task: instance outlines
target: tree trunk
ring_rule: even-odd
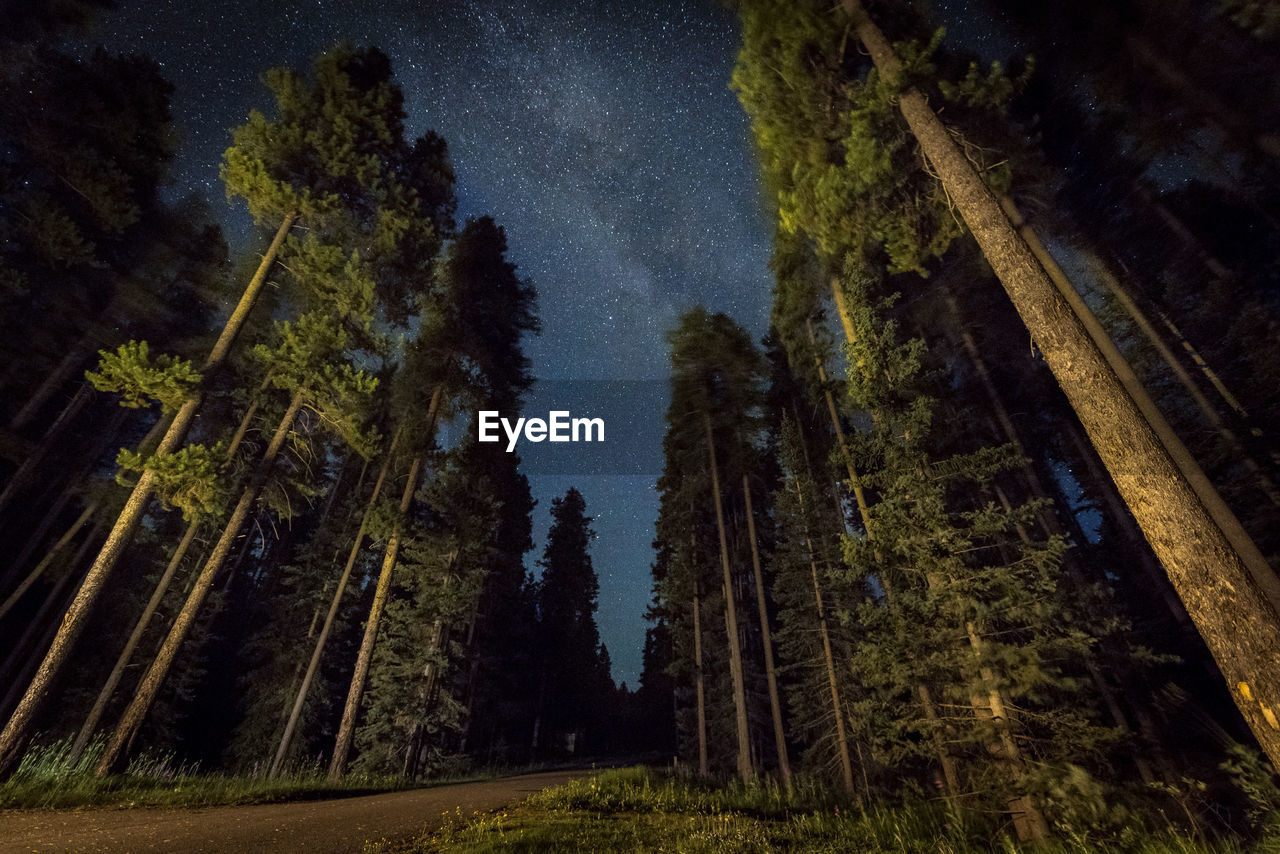
[[[791,771],[788,757],[778,690],[761,563],[759,557],[748,475],[743,474],[743,482],[749,541],[751,551],[763,645],[770,706],[780,773],[784,784],[788,789],[791,785]]]
[[[86,381],[77,390],[47,430],[33,453],[27,456],[0,492],[0,512],[7,508],[12,501],[29,482],[48,453],[69,425],[74,422],[87,403],[92,399],[93,387]]]
[[[841,704],[829,630],[826,619],[821,588],[818,575],[812,539],[806,521],[806,546],[808,553],[818,621],[834,721],[838,756],[841,764],[842,779],[846,790],[850,795],[855,794],[853,775],[845,728],[843,708]],[[799,479],[795,479],[795,484],[799,509],[803,515],[804,498]]]
[[[72,375],[76,367],[88,357],[83,339],[72,348],[46,377],[32,395],[11,419],[9,429],[16,432],[22,430],[38,414],[45,404],[54,394]],[[93,387],[86,381],[77,392],[76,397],[82,392],[91,393]],[[73,395],[72,404],[77,399]]]
[[[305,674],[298,689],[279,745],[269,772],[270,776],[277,776],[287,753],[311,684],[318,669],[327,640],[337,616],[341,601],[362,546],[369,520],[386,480],[402,430],[402,427],[395,432],[353,542],[326,615]]]
[[[1096,318],[1009,199],[1000,200],[1004,210],[1049,279],[1076,315],[1098,352],[1105,360],[1164,451],[1198,499],[1198,506],[1202,506],[1244,565],[1276,615],[1280,615],[1280,582],[1251,538],[1188,450],[1164,418],[1130,366]],[[1077,405],[1077,411],[1088,432],[1089,426]],[[1102,409],[1085,394],[1081,398],[1095,404],[1094,409]],[[1058,382],[1068,391],[1060,376]]]
[[[344,772],[354,737],[355,726],[381,619],[389,597],[391,578],[400,546],[400,531],[396,530],[388,541],[373,601],[344,707],[344,711],[328,775],[330,781],[340,780]],[[414,455],[398,508],[402,515],[409,511],[421,464],[421,456]]]
[[[0,736],[0,777],[7,776],[14,767],[28,740],[33,719],[84,627],[91,609],[113,568],[134,534],[148,504],[155,477],[154,470],[146,469],[140,476],[119,516],[64,616],[52,643],[18,706]],[[221,367],[250,312],[282,244],[297,216],[291,213],[285,216],[273,240],[206,360],[202,371],[205,383]],[[181,445],[200,405],[203,391],[197,391],[176,413],[156,452],[161,455],[173,452]]]
[[[908,87],[899,98],[899,109],[1005,288],[1156,553],[1216,660],[1246,721],[1273,763],[1280,765],[1280,674],[1274,666],[1280,651],[1280,626],[1275,613],[1241,558],[1170,457],[1117,376],[1001,210],[997,201],[918,91]],[[842,0],[845,11],[853,16],[859,37],[884,77],[899,78],[902,68],[886,39],[866,16],[858,0]]]
[[[162,645],[111,737],[95,771],[95,775],[101,777],[111,772],[125,757],[126,746],[141,725],[167,674],[219,571],[230,553],[251,510],[273,469],[277,456],[292,429],[293,423],[304,401],[305,393],[300,389],[295,391],[291,401],[262,457],[257,464],[226,524],[218,541],[213,548]]]
[[[702,415],[707,443],[710,469],[712,480],[713,501],[716,513],[723,577],[726,613],[726,630],[728,638],[734,699],[737,740],[737,771],[744,781],[750,781],[755,774],[751,761],[748,722],[745,698],[744,676],[738,630],[734,591],[720,489],[712,429],[709,415],[704,408]]]
[[[1129,316],[1159,355],[1188,396],[1230,449],[1256,479],[1261,489],[1274,506],[1280,506],[1280,490],[1246,449],[1240,439],[1214,408],[1141,309],[1115,277],[1095,255],[1085,255],[1093,265],[1095,278],[1103,284]],[[1205,364],[1206,376],[1217,377]],[[1189,352],[1196,352],[1188,345]]]
[[[695,678],[697,733],[698,742],[699,776],[705,778],[709,775],[705,705],[704,676],[701,635],[700,614],[700,598],[696,592],[693,597],[693,625],[695,656]]]
[[[79,577],[77,569],[91,546],[96,540],[99,528],[95,527],[86,537],[68,565],[67,571],[57,583],[32,621],[29,631],[18,645],[0,670],[0,677],[16,667],[19,662],[26,662],[20,671],[13,676],[10,689],[0,701],[0,716],[17,700],[21,686],[37,663],[39,652],[50,644],[58,626],[57,621],[49,620],[46,629],[38,643],[34,642],[34,633],[40,625],[45,623],[55,607],[63,607],[64,595],[71,583]]]
[[[198,532],[203,520],[198,518],[191,521],[170,558],[163,573],[104,684],[72,745],[70,752],[73,764],[78,759],[92,736],[134,653]],[[227,448],[224,459],[224,467],[233,462],[239,446],[259,406],[257,400],[247,408],[233,437]],[[269,379],[269,374],[259,389],[260,393],[265,392]]]
[[[70,750],[70,763],[75,764],[88,744],[136,649],[148,627],[184,557],[200,527],[197,520],[189,524],[183,537],[175,549],[163,573],[104,684],[74,741]]]

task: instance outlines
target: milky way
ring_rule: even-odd
[[[526,345],[537,376],[550,379],[661,380],[667,373],[664,334],[682,311],[697,303],[732,314],[759,336],[767,319],[769,218],[752,154],[747,121],[727,85],[738,38],[733,14],[709,2],[311,2],[141,0],[107,14],[95,38],[111,49],[149,53],[177,87],[173,110],[186,138],[172,192],[208,195],[233,240],[249,232],[247,213],[224,205],[216,171],[230,131],[253,108],[270,106],[257,76],[273,64],[305,68],[314,53],[342,40],[379,46],[389,54],[405,94],[410,134],[434,129],[447,139],[454,163],[461,216],[489,214],[507,229],[512,259],[537,288],[544,332]],[[656,503],[656,473],[567,471],[530,476],[539,505],[534,521],[541,549],[551,498],[576,484],[597,518],[594,556],[601,583],[600,627],[618,678],[634,686],[639,673]],[[628,383],[631,400],[609,411],[664,406],[659,382],[649,394],[632,391],[646,384]],[[648,460],[661,439],[658,429],[629,440],[653,446],[618,450]]]

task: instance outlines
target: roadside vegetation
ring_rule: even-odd
[[[101,740],[74,759],[67,740],[29,750],[17,772],[0,784],[0,809],[51,809],[93,806],[139,807],[150,806],[190,807],[273,803],[371,794],[492,778],[525,769],[466,771],[460,768],[428,781],[411,781],[399,775],[354,773],[332,782],[327,777],[327,767],[319,759],[270,777],[265,767],[241,775],[210,773],[197,764],[180,762],[173,753],[143,752],[131,760],[125,772],[98,778],[92,771],[102,752]]]
[[[918,800],[893,806],[863,807],[844,803],[826,787],[797,779],[790,792],[773,782],[748,784],[735,781],[720,789],[679,775],[639,767],[609,771],[540,793],[514,809],[476,818],[459,815],[442,829],[402,848],[383,844],[367,847],[367,854],[446,852],[477,854],[481,852],[656,851],[689,854],[777,851],[863,854],[937,852],[949,854],[1022,851],[1002,817],[968,816],[958,824],[939,801]],[[1100,831],[1097,826],[1058,827],[1054,840],[1034,848],[1043,854],[1082,854],[1103,851],[1131,854],[1240,854],[1280,850],[1280,826],[1261,815],[1253,837],[1216,835],[1213,828],[1185,825],[1170,811],[1141,814],[1127,810],[1123,803],[1111,803],[1107,809],[1110,825]]]

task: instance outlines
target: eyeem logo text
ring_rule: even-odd
[[[513,425],[509,419],[500,417],[499,411],[478,411],[478,442],[498,442],[502,440],[497,431],[500,426],[505,433],[508,441],[506,452],[513,452],[522,433],[527,441],[536,443],[544,441],[557,442],[604,442],[604,422],[602,418],[571,418],[568,410],[549,411],[547,420],[539,418],[518,418]]]

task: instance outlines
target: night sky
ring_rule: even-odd
[[[173,192],[206,194],[234,244],[243,245],[251,223],[242,207],[226,207],[217,169],[231,129],[253,108],[269,109],[271,99],[257,77],[274,64],[306,69],[313,54],[339,41],[379,46],[390,56],[406,97],[410,137],[432,128],[448,140],[457,177],[460,217],[488,214],[507,229],[511,259],[537,288],[543,332],[526,345],[539,379],[598,381],[542,386],[525,414],[541,415],[567,387],[574,407],[597,399],[609,425],[643,413],[632,430],[617,429],[609,457],[544,460],[525,454],[535,498],[535,547],[528,564],[541,554],[552,499],[573,485],[584,494],[598,537],[592,551],[600,582],[599,628],[612,657],[614,677],[634,688],[640,672],[661,437],[668,355],[663,336],[681,312],[699,302],[733,316],[759,338],[767,322],[770,282],[767,264],[772,226],[751,147],[748,122],[727,84],[739,39],[733,14],[713,3],[592,0],[573,2],[330,2],[121,0],[120,9],[106,14],[91,38],[112,50],[150,53],[177,87],[173,111],[186,137]]]

